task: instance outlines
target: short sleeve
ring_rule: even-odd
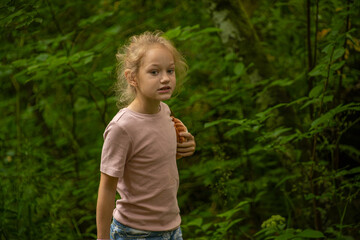
[[[101,158],[100,171],[110,176],[117,177],[122,177],[126,161],[129,157],[131,150],[131,140],[126,131],[122,128],[115,122],[111,122],[106,129],[104,135],[104,142],[102,150]]]
[[[160,102],[161,106],[162,109],[163,107],[165,114],[170,116],[171,115],[171,111],[169,107],[166,103],[162,102]]]

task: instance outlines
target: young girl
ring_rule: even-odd
[[[119,62],[117,88],[120,102],[126,102],[130,103],[127,107],[120,110],[111,121],[105,130],[100,169],[101,173],[97,206],[97,233],[98,239],[168,239],[182,239],[180,224],[181,220],[177,200],[177,193],[179,181],[176,158],[190,156],[195,152],[195,143],[194,138],[189,132],[181,132],[178,137],[186,138],[183,143],[177,143],[177,135],[170,113],[169,107],[161,101],[170,99],[176,87],[176,77],[183,78],[187,70],[187,66],[181,55],[174,47],[171,42],[162,37],[160,32],[151,33],[147,32],[141,35],[130,38],[130,43],[116,56]],[[115,210],[114,205],[116,190],[120,193],[121,199],[117,200]]]

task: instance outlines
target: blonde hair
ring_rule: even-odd
[[[114,87],[117,99],[117,106],[120,108],[124,106],[129,104],[136,97],[136,93],[135,88],[128,83],[125,76],[125,72],[128,68],[133,73],[137,74],[141,64],[141,61],[144,56],[146,52],[152,45],[159,44],[167,48],[172,54],[174,59],[175,67],[175,72],[177,80],[177,86],[175,90],[175,93],[179,91],[187,72],[188,67],[184,58],[177,49],[176,49],[171,41],[162,36],[164,34],[160,31],[156,31],[154,32],[144,32],[143,34],[132,36],[128,44],[123,46],[116,54],[117,62],[116,72],[117,74],[117,80]]]

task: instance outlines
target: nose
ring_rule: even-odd
[[[163,73],[165,74],[162,74],[161,80],[160,80],[162,84],[166,84],[170,82],[170,78],[167,73]]]

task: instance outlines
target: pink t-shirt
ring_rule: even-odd
[[[119,111],[111,121],[107,127],[104,134],[104,143],[102,151],[100,171],[108,175],[119,178],[117,186],[117,190],[122,198],[116,201],[116,207],[113,214],[114,218],[123,224],[133,228],[152,231],[163,231],[175,229],[180,225],[181,221],[177,199],[177,194],[179,183],[178,171],[176,161],[176,151],[177,145],[175,128],[170,116],[170,109],[166,104],[161,102],[159,112],[155,114],[144,114],[132,111],[128,108],[124,108]]]

